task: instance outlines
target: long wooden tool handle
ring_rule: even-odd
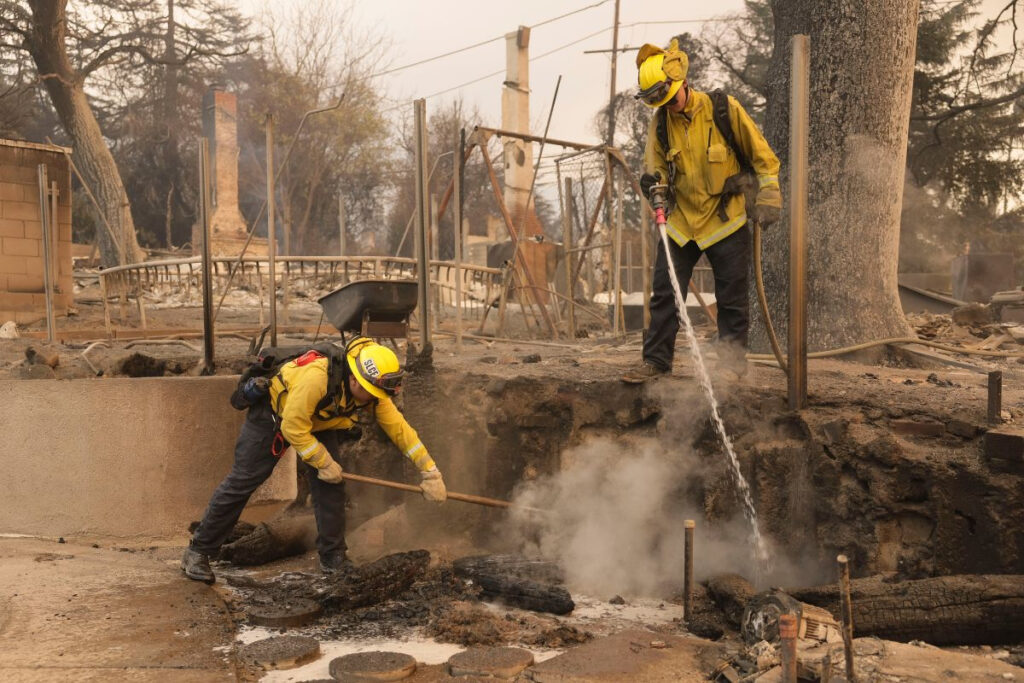
[[[418,486],[343,472],[342,477],[347,480],[417,493],[422,493],[422,489]],[[514,505],[508,501],[448,491],[447,495],[448,499],[491,507],[510,508]]]

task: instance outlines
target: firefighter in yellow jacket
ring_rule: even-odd
[[[214,494],[182,560],[182,569],[190,579],[212,583],[215,579],[209,563],[226,540],[252,493],[269,477],[283,450],[292,445],[309,480],[318,533],[317,544],[322,571],[333,572],[348,564],[344,535],[345,519],[345,496],[338,444],[346,439],[344,433],[357,427],[359,409],[372,406],[378,424],[421,473],[421,488],[425,499],[442,503],[447,495],[442,475],[414,429],[409,425],[392,400],[400,388],[403,372],[396,356],[391,350],[362,337],[352,340],[346,348],[338,390],[333,397],[327,397],[331,358],[312,350],[283,365],[270,381],[269,392],[252,403],[236,443],[233,467]]]
[[[751,241],[748,225],[750,218],[766,226],[778,220],[782,202],[778,183],[779,161],[755,124],[735,98],[720,101],[728,107],[729,131],[722,132],[715,122],[713,96],[693,89],[687,82],[688,57],[674,38],[667,50],[648,44],[642,47],[637,58],[639,88],[638,99],[658,110],[652,118],[645,151],[645,172],[639,183],[646,196],[654,184],[668,184],[671,201],[666,228],[670,240],[671,260],[681,285],[685,288],[701,255],[707,255],[714,273],[718,320],[718,355],[724,366],[741,375],[746,371],[745,353],[749,323],[747,291]],[[671,371],[675,341],[679,326],[664,244],[659,243],[655,263],[650,310],[650,326],[644,339],[642,363],[622,379],[635,383]],[[750,207],[740,187],[741,162],[726,136],[730,131],[735,145],[756,177],[756,201]]]

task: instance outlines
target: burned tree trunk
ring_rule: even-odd
[[[91,109],[83,88],[84,75],[73,68],[68,56],[65,43],[67,29],[66,0],[31,0],[29,4],[32,12],[31,30],[27,37],[26,44],[63,127],[72,140],[77,166],[94,194],[106,219],[115,234],[116,245],[104,227],[97,227],[97,238],[103,265],[108,266],[143,261],[144,255],[138,243],[127,197],[118,169]]]
[[[922,640],[935,645],[1017,643],[1024,632],[1024,575],[960,575],[886,584],[877,578],[853,580],[851,585],[854,631],[856,636],[873,636],[898,641]],[[839,594],[836,585],[788,591],[790,595],[801,601],[827,609],[835,615],[839,615]]]
[[[918,0],[880,0],[874,3],[851,0],[771,0],[775,26],[774,47],[767,83],[766,136],[782,162],[782,181],[788,186],[789,100],[791,36],[808,33],[811,44],[808,229],[808,345],[810,351],[841,347],[873,339],[910,335],[898,298],[897,277],[899,230],[914,65]],[[764,234],[764,277],[771,314],[784,338],[788,316],[788,269],[789,247],[787,220]],[[768,349],[763,325],[752,326],[752,346]]]

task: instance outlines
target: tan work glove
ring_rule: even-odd
[[[435,467],[421,473],[421,489],[426,500],[433,502],[444,502],[447,498],[447,491],[440,471]]]
[[[318,478],[330,484],[340,484],[343,480],[343,471],[340,465],[329,456],[326,464],[318,469]]]
[[[779,189],[773,187],[761,189],[758,193],[756,202],[751,213],[751,217],[765,228],[779,221],[781,214],[781,195]]]

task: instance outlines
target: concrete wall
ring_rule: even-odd
[[[55,313],[64,313],[72,300],[71,221],[71,188],[70,167],[61,147],[0,139],[0,323],[7,320],[26,323],[45,317],[44,265],[37,166],[46,163],[48,181],[56,182],[59,195],[52,255]]]
[[[0,381],[0,429],[3,451],[0,470],[0,532],[50,536],[179,537],[186,533],[189,522],[199,518],[215,488],[231,467],[235,439],[245,414],[230,407],[228,397],[238,377],[223,376],[204,378],[166,378]],[[295,457],[287,455],[251,501],[288,500],[295,496]]]

